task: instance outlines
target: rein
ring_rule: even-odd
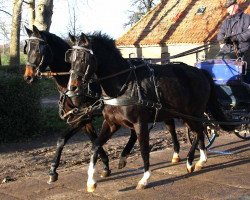
[[[69,72],[57,72],[47,71],[45,72],[39,72],[39,74],[38,75],[47,77],[58,76],[64,75],[68,75],[71,73]]]

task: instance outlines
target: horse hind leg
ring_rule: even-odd
[[[118,169],[121,169],[125,167],[127,162],[127,157],[130,153],[135,144],[136,140],[137,140],[137,136],[134,130],[132,129],[130,129],[130,133],[131,132],[129,140],[122,152],[119,160]]]
[[[198,161],[195,165],[195,171],[198,171],[202,169],[207,161],[207,151],[205,146],[204,137],[204,128],[202,132],[199,132],[199,142],[198,140],[199,144],[200,154],[200,159]]]
[[[180,151],[180,147],[176,132],[174,119],[169,119],[171,120],[166,120],[165,123],[171,135],[173,144],[174,146],[174,151],[172,159],[172,163],[175,164],[180,162],[179,151]]]
[[[189,122],[188,124],[191,129],[191,130],[195,131],[196,135],[194,139],[191,147],[187,157],[187,171],[190,173],[194,171],[195,170],[201,170],[207,160],[204,138],[204,131],[203,133],[204,128],[202,124],[203,123],[193,122]],[[198,145],[199,142],[200,150],[200,159],[195,166],[193,162],[194,160],[195,152],[196,148]]]
[[[54,157],[51,163],[51,167],[49,173],[49,181],[46,183],[50,184],[58,180],[58,173],[56,171],[58,167],[60,162],[61,154],[65,145],[70,138],[76,133],[80,130],[80,127],[76,127],[66,131],[58,140],[57,142],[57,146],[56,153],[55,151]]]

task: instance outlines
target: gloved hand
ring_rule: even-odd
[[[233,42],[230,36],[229,37],[225,37],[223,41],[223,43],[228,44],[233,44]]]
[[[230,38],[232,42],[238,42],[237,36],[231,36]]]

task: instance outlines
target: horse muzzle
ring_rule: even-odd
[[[33,67],[29,65],[26,65],[25,70],[24,77],[23,75],[24,80],[28,83],[32,83],[34,81],[35,73]]]

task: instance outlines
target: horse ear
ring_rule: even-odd
[[[76,40],[75,36],[71,35],[70,31],[68,35],[70,40],[74,45],[76,41]]]
[[[34,24],[33,26],[33,31],[35,35],[39,37],[40,35],[41,37],[40,32],[36,26]]]
[[[89,46],[90,43],[88,37],[83,33],[81,33],[80,40],[81,45],[85,46]]]
[[[27,33],[29,37],[30,37],[33,32],[31,31],[33,30],[31,30],[25,26],[24,26]]]

